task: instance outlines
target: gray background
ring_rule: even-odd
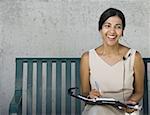
[[[8,107],[14,92],[15,70],[15,58],[18,57],[68,57],[80,57],[82,53],[92,48],[96,47],[101,43],[101,39],[97,30],[99,17],[100,15],[106,8],[113,7],[121,9],[124,13],[126,17],[127,24],[124,36],[121,40],[122,43],[141,52],[143,57],[150,57],[150,37],[149,33],[150,29],[150,19],[149,21],[150,13],[150,4],[149,0],[0,0],[0,115],[8,115]]]

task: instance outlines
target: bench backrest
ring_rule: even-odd
[[[37,115],[44,115],[42,114],[51,115],[55,115],[53,114],[60,115],[71,115],[71,113],[75,113],[73,114],[78,115],[81,113],[81,108],[80,101],[71,100],[71,96],[67,95],[67,90],[71,87],[80,86],[79,67],[80,59],[78,58],[17,58],[16,61],[16,85],[15,90],[17,91],[21,91],[24,95],[26,105],[23,105],[23,112],[25,112],[29,115],[37,113]],[[23,89],[25,89],[26,93],[22,92],[23,86],[27,87]],[[22,84],[26,81],[27,85]],[[27,79],[24,82],[23,79]],[[34,83],[35,79],[37,81]],[[22,78],[25,77],[27,78]]]
[[[23,94],[24,101],[22,102],[25,103],[22,108],[23,108],[22,112],[29,115],[37,113],[37,115],[44,115],[42,114],[51,115],[80,115],[81,113],[81,102],[78,100],[74,99],[67,95],[67,90],[71,87],[80,86],[80,77],[79,73],[80,67],[80,58],[16,58],[16,76],[15,92],[18,96]],[[146,58],[144,58],[145,66],[145,85],[143,105],[144,106],[143,113],[146,115],[148,114],[148,88],[147,83],[148,85],[147,72],[147,66],[150,61],[150,59]],[[25,92],[24,94],[22,91],[23,89]],[[23,88],[23,86],[25,87],[27,88]]]

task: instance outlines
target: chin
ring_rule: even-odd
[[[118,44],[116,41],[114,42],[108,42],[107,45],[110,46],[114,46]]]

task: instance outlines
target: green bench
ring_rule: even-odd
[[[14,95],[10,104],[9,111],[9,115],[23,115],[21,114],[30,115],[81,115],[82,107],[82,105],[80,101],[70,97],[71,96],[67,95],[67,90],[71,87],[76,87],[74,86],[80,87],[80,72],[79,74],[80,66],[80,58],[16,58],[16,71],[15,86],[15,90]],[[150,58],[144,58],[146,75],[145,73],[145,86],[143,104],[144,109],[143,110],[144,115],[148,115],[148,99],[147,70],[147,66],[150,61]]]

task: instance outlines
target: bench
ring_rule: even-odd
[[[82,104],[80,101],[70,97],[71,96],[67,95],[67,90],[71,87],[76,87],[74,86],[80,87],[80,77],[79,73],[80,67],[80,58],[16,58],[16,71],[15,86],[15,90],[14,95],[10,103],[9,111],[9,115],[23,115],[21,114],[28,115],[81,115],[82,108]],[[147,66],[150,61],[150,58],[144,58],[145,66],[145,85],[143,104],[143,113],[144,115],[148,115],[149,111],[148,110],[148,93],[147,72],[148,66]]]

